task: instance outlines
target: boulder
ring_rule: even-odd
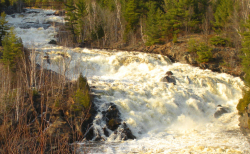
[[[168,71],[167,70],[166,75],[170,76],[168,75],[172,75],[174,74],[170,71]]]
[[[113,131],[117,129],[121,123],[120,113],[115,104],[111,103],[110,104],[110,105],[108,109],[108,110],[103,112],[103,115],[107,124],[107,127],[111,130]]]
[[[170,71],[168,71],[166,72],[167,76],[163,77],[161,80],[161,82],[165,82],[172,83],[175,85],[176,84],[176,80],[174,76],[171,76],[174,74]]]
[[[48,44],[52,44],[56,45],[57,43],[58,42],[54,40],[50,40],[52,41],[48,42]]]
[[[107,138],[110,135],[106,129],[110,129],[110,130],[114,131],[114,134],[120,134],[122,139],[125,140],[130,139],[134,139],[136,138],[132,133],[131,131],[127,126],[125,122],[122,122],[121,115],[116,105],[112,103],[110,103],[107,111],[103,111],[102,114],[103,114],[103,118],[106,122],[107,128],[102,128],[105,130],[104,133]]]
[[[223,115],[221,114],[228,113],[228,110],[224,107],[223,107],[220,105],[218,105],[216,109],[216,113],[215,111],[214,116],[215,118],[219,118],[221,116]]]
[[[121,125],[123,126],[122,132],[121,130],[122,135],[123,139],[122,137],[123,140],[132,139],[136,139],[136,138],[131,131],[127,126],[125,122]]]

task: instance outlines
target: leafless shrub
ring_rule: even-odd
[[[0,64],[0,76],[1,74],[0,86],[0,153],[55,153],[76,153],[77,144],[68,144],[81,139],[83,136],[79,130],[81,128],[76,128],[76,123],[82,124],[84,117],[81,119],[73,118],[68,115],[69,110],[63,110],[62,105],[57,106],[56,102],[68,102],[70,95],[74,94],[74,86],[66,82],[65,74],[68,70],[66,61],[62,61],[65,66],[62,71],[62,75],[43,68],[43,62],[40,66],[36,64],[36,52],[33,50],[30,52],[25,49],[24,48],[22,57],[18,59],[16,72],[11,72]],[[64,124],[69,128],[64,130],[60,126]],[[87,116],[89,109],[82,114]],[[63,118],[62,122],[59,118]],[[64,114],[63,116],[59,114]]]

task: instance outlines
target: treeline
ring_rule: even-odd
[[[74,41],[78,43],[86,41],[96,41],[104,47],[114,43],[121,42],[128,44],[135,44],[139,42],[143,43],[144,45],[163,44],[171,40],[177,41],[180,36],[192,33],[201,33],[205,35],[216,34],[217,38],[214,39],[216,44],[227,46],[240,47],[241,45],[242,34],[241,33],[245,31],[244,23],[247,21],[249,13],[247,0],[178,0],[180,1],[172,0],[99,0],[66,0],[66,16],[68,27],[72,32]]]
[[[0,0],[0,12],[4,12],[9,14],[17,12],[20,12],[18,13],[22,12],[23,6],[24,8],[24,4],[23,0]]]
[[[170,41],[178,41],[178,37],[193,33],[201,33],[205,35],[216,34],[216,38],[214,38],[215,45],[219,45],[235,47],[239,48],[241,46],[242,34],[246,29],[244,25],[248,19],[249,13],[249,0],[52,0],[24,0],[24,3],[49,2],[61,2],[65,4],[66,16],[68,26],[73,36],[74,43],[82,43],[85,41],[94,41],[100,46],[107,47],[114,43],[135,44],[139,42],[148,46],[155,44],[163,44]],[[16,3],[17,0],[13,0],[9,3]],[[42,6],[46,8],[50,6]]]

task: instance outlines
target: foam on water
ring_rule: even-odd
[[[249,144],[245,136],[242,135],[238,126],[238,117],[236,107],[238,101],[242,96],[242,89],[245,85],[241,79],[222,73],[215,73],[208,70],[204,70],[185,64],[175,63],[171,63],[167,57],[161,55],[149,54],[137,52],[126,52],[99,50],[95,50],[76,48],[74,49],[55,46],[48,46],[46,43],[56,34],[52,27],[45,29],[35,29],[31,28],[26,30],[16,27],[17,34],[22,37],[23,41],[28,45],[32,39],[34,44],[39,44],[36,46],[37,62],[45,67],[64,74],[71,79],[76,79],[80,72],[87,77],[90,85],[97,87],[92,91],[102,96],[95,102],[101,112],[106,109],[105,103],[113,102],[117,105],[121,113],[122,118],[138,139],[131,141],[122,141],[120,136],[113,132],[108,139],[102,134],[106,141],[96,148],[88,148],[87,144],[83,143],[84,149],[93,153],[197,153],[249,153]],[[213,116],[217,106],[219,104],[228,108],[230,112],[225,114],[216,120]],[[160,81],[167,71],[172,71],[176,79],[176,85],[169,83],[165,83]],[[100,121],[103,115],[98,114],[94,123],[95,130],[101,133],[105,123]],[[49,54],[51,62],[49,65],[43,58],[45,53]],[[18,18],[14,23],[22,20]]]
[[[24,13],[20,14],[18,13],[11,15],[7,15],[6,18],[10,26],[15,27],[15,29],[17,36],[21,38],[23,42],[24,45],[29,48],[34,48],[49,45],[47,44],[50,40],[55,39],[54,37],[56,34],[56,28],[52,26],[51,26],[47,29],[43,28],[43,24],[56,22],[59,23],[63,23],[65,22],[63,17],[51,15],[56,11],[51,10],[31,9],[27,9],[29,10]],[[24,24],[33,25],[31,24],[36,24],[38,28],[28,28],[30,29],[25,28],[21,28]]]

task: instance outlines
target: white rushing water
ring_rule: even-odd
[[[95,102],[100,111],[107,110],[106,104],[112,102],[116,104],[121,113],[122,118],[137,138],[138,139],[126,141],[121,141],[120,136],[114,133],[108,138],[101,134],[106,140],[103,144],[99,144],[95,147],[91,147],[86,143],[80,143],[82,151],[87,151],[91,153],[197,153],[250,153],[249,144],[246,137],[240,132],[238,124],[238,117],[236,107],[238,101],[242,96],[243,81],[239,78],[222,73],[215,73],[209,70],[204,70],[185,64],[175,63],[171,63],[167,57],[160,55],[137,52],[128,52],[73,48],[75,49],[49,45],[47,44],[56,34],[55,27],[43,28],[35,28],[25,29],[19,28],[22,23],[28,21],[36,21],[41,24],[49,20],[59,22],[64,22],[62,17],[48,16],[52,11],[39,10],[41,13],[33,13],[20,15],[16,13],[15,18],[8,16],[8,20],[15,28],[17,35],[22,38],[25,46],[34,48],[37,54],[37,63],[43,64],[47,68],[64,74],[71,79],[75,79],[81,73],[87,77],[90,85],[96,87],[94,92],[102,96]],[[176,86],[172,83],[165,83],[160,81],[167,71],[172,71],[176,79]],[[213,117],[217,105],[221,105],[228,108],[230,112],[223,115],[217,119]],[[100,121],[102,115],[99,113],[96,117],[94,124],[95,129],[100,131],[106,124]],[[51,60],[50,64],[46,63],[42,58],[45,53],[49,54]],[[63,53],[67,58],[61,56]]]

